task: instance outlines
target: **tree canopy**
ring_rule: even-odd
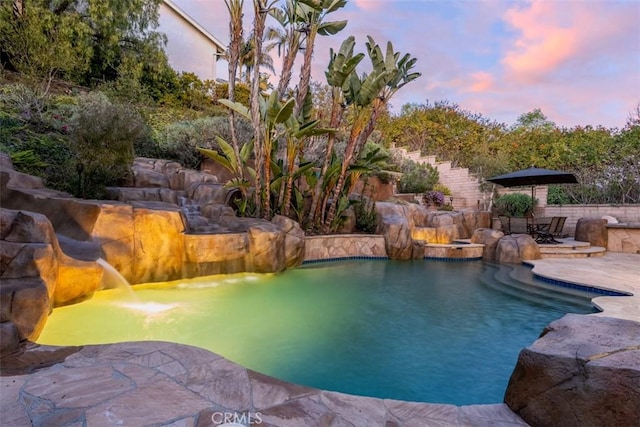
[[[157,26],[160,0],[26,0],[21,2],[5,1],[0,4],[0,52],[4,66],[48,83],[54,78],[61,78],[86,86],[90,86],[124,77],[140,80],[145,74],[157,73],[168,67],[163,48],[165,40],[163,35],[155,31]]]

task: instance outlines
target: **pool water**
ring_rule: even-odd
[[[275,275],[244,274],[203,278],[135,287],[135,299],[118,290],[101,291],[84,303],[54,309],[38,341],[43,344],[66,345],[94,344],[136,340],[164,340],[193,345],[208,349],[244,366],[283,380],[329,390],[376,397],[459,405],[502,402],[505,389],[520,350],[534,342],[545,326],[568,312],[589,314],[593,309],[587,299],[580,297],[567,302],[543,297],[530,298],[493,278],[516,269],[519,276],[531,274],[526,266],[505,267],[479,261],[451,263],[436,261],[366,261],[359,260],[310,265]]]

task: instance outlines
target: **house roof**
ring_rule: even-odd
[[[216,49],[216,52],[223,53],[226,49],[225,45],[221,42],[192,18],[186,13],[177,6],[173,1],[169,0],[163,0],[164,4],[171,9],[178,15],[187,23],[199,32],[205,37],[212,42]]]

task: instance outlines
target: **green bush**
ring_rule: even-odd
[[[21,84],[3,86],[0,90],[0,107],[2,111],[21,121],[37,128],[45,128],[44,119],[43,115],[47,108],[46,98],[38,94],[30,88]]]
[[[43,114],[39,113],[37,120],[33,121],[34,116],[30,116],[29,120],[25,120],[23,114],[24,110],[7,108],[7,104],[3,103],[0,106],[0,151],[9,154],[16,170],[28,174],[41,177],[48,188],[69,192],[73,189],[69,171],[74,171],[73,156],[65,134],[47,124]],[[62,120],[58,120],[59,127],[63,128],[66,123]]]
[[[571,199],[564,187],[556,186],[549,186],[548,189],[547,199],[547,203],[551,205],[556,205],[569,204],[571,203]]]
[[[212,149],[219,148],[215,136],[219,136],[227,141],[231,141],[227,116],[215,116],[202,118],[190,121],[185,121],[169,124],[157,137],[160,158],[177,161],[185,167],[197,169],[204,158],[196,147]],[[238,118],[236,127],[239,143],[249,142],[253,135],[252,126],[246,121]]]
[[[148,138],[149,130],[139,113],[129,105],[112,103],[102,92],[94,92],[79,97],[77,110],[71,119],[69,136],[71,149],[75,157],[77,177],[76,195],[85,198],[104,198],[106,194],[106,186],[115,185],[121,179],[125,178],[129,172],[134,155],[134,141],[141,139]]]
[[[432,189],[439,179],[439,172],[429,164],[419,164],[409,160],[402,163],[402,171],[403,175],[398,184],[398,189],[400,193],[423,193]]]
[[[442,194],[446,196],[450,196],[452,193],[450,189],[442,183],[439,182],[434,185],[432,190],[441,192]]]
[[[513,193],[501,196],[495,203],[495,206],[500,216],[518,217],[523,217],[532,213],[535,206],[534,202],[530,196],[520,193]]]
[[[369,199],[362,196],[353,206],[356,222],[356,230],[371,234],[376,232],[377,226],[377,214],[375,208],[375,203]]]

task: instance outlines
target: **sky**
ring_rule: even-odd
[[[326,20],[348,20],[347,27],[335,36],[318,37],[314,54],[312,79],[323,82],[330,48],[338,49],[344,37],[355,35],[357,51],[364,52],[367,34],[383,47],[390,40],[396,51],[410,54],[418,60],[414,69],[423,75],[401,89],[389,102],[396,113],[404,103],[424,104],[445,101],[490,120],[511,125],[523,114],[539,109],[553,122],[562,127],[599,126],[623,128],[631,114],[640,104],[640,0],[350,0],[347,6],[329,15]],[[179,7],[226,45],[228,41],[228,14],[223,0],[172,0]],[[245,35],[251,31],[252,0],[245,0]],[[226,68],[220,63],[217,77],[226,78]],[[276,71],[281,62],[273,52]],[[294,68],[298,71],[302,63],[301,57]],[[169,38],[181,35],[166,33]],[[268,21],[267,25],[275,26],[275,21]],[[367,71],[363,65],[358,72]]]

